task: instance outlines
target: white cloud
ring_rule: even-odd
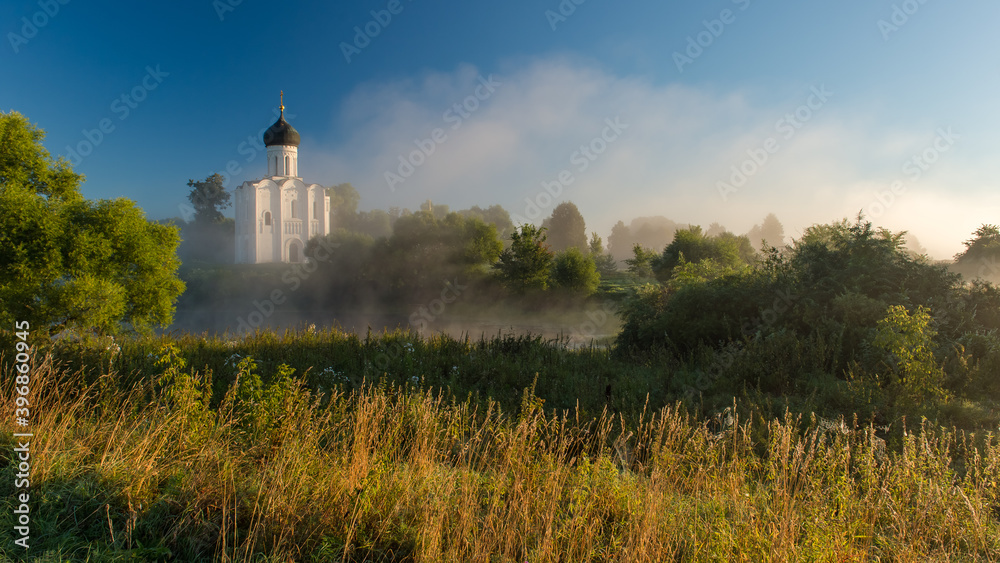
[[[874,117],[835,94],[788,138],[777,122],[809,100],[810,84],[796,98],[772,100],[768,105],[751,104],[741,92],[723,93],[676,84],[657,85],[638,78],[622,78],[589,63],[563,58],[536,59],[491,74],[500,84],[458,123],[454,106],[476,93],[489,71],[465,65],[449,73],[431,72],[399,81],[362,84],[341,104],[335,126],[343,141],[317,149],[308,161],[319,177],[352,182],[361,191],[363,208],[415,207],[429,198],[456,208],[499,203],[514,214],[524,215],[527,200],[537,200],[544,182],[552,182],[566,169],[574,179],[544,212],[544,216],[562,199],[576,202],[591,228],[606,237],[615,221],[656,214],[704,225],[716,221],[737,232],[744,232],[770,212],[776,213],[791,236],[810,224],[853,216],[872,202],[875,193],[900,177],[903,162],[933,139],[933,131],[887,129]],[[969,207],[997,209],[1000,198],[981,195],[956,197],[948,191],[957,181],[976,182],[976,177],[962,177],[946,153],[928,174],[906,192],[875,222],[913,231],[934,256],[946,257],[960,250],[960,244],[978,224],[970,219]],[[722,200],[716,186],[771,136],[781,147],[737,192]],[[601,135],[607,119],[618,118],[629,126],[584,172],[571,155]],[[399,173],[400,155],[405,158],[434,135],[437,128],[447,136],[410,176],[390,190],[385,172]],[[935,226],[926,224],[928,215],[938,218]]]

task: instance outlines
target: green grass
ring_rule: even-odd
[[[599,349],[568,350],[539,338],[510,336],[475,342],[436,337],[425,341],[408,332],[358,336],[331,330],[258,335],[234,341],[189,336],[59,345],[33,371],[32,559],[110,561],[657,561],[901,561],[1000,560],[1000,444],[996,436],[912,423],[885,430],[848,420],[784,414],[742,405],[708,418],[671,401],[663,365],[631,364]],[[13,427],[6,417],[0,447],[1,533],[13,529]],[[0,554],[17,561],[26,555],[4,540]],[[0,412],[14,412],[9,385],[0,401]]]

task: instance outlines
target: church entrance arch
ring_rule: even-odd
[[[297,263],[302,261],[302,246],[300,241],[296,240],[292,240],[289,244],[288,251],[288,261],[292,263]]]

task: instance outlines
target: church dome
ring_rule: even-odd
[[[293,146],[297,147],[300,143],[300,135],[289,123],[284,120],[283,113],[283,104],[281,114],[276,122],[266,130],[263,136],[264,144],[268,147],[278,145]]]

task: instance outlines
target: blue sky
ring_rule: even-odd
[[[980,223],[1000,223],[1000,113],[996,110],[1000,63],[995,28],[1000,5],[984,0],[846,0],[834,3],[749,0],[658,2],[641,0],[439,1],[419,0],[281,3],[228,0],[153,4],[38,0],[5,2],[0,8],[4,44],[0,47],[0,110],[17,110],[47,131],[46,145],[53,154],[69,156],[87,179],[83,192],[90,198],[129,197],[154,218],[180,215],[188,190],[185,182],[231,169],[230,188],[266,172],[264,160],[255,147],[260,131],[274,121],[279,89],[285,91],[286,116],[301,134],[300,173],[306,181],[329,185],[350,181],[362,194],[362,208],[416,207],[427,199],[456,208],[499,203],[520,218],[539,221],[561,200],[576,202],[591,229],[606,237],[615,221],[654,214],[705,226],[715,221],[742,233],[774,211],[793,237],[815,222],[829,222],[864,210],[879,225],[912,232],[938,259],[952,256]]]

